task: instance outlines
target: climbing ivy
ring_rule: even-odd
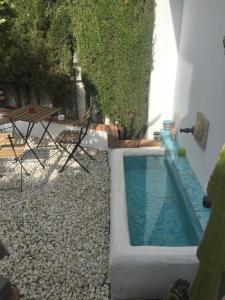
[[[109,0],[81,0],[76,2],[74,12],[75,18],[73,19],[77,45],[78,59],[82,69],[83,76],[90,87],[96,87],[88,92],[92,93],[97,89],[98,101],[104,114],[109,116],[113,120],[119,120],[126,129],[129,136],[135,136],[142,126],[146,124],[147,116],[147,102],[150,74],[152,66],[152,59],[154,16],[154,11],[155,5],[153,0],[119,0],[115,1]]]

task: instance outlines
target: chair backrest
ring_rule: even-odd
[[[89,128],[92,120],[92,112],[93,106],[90,106],[89,108],[84,114],[82,118],[81,128],[79,133],[78,142],[78,143],[82,143],[81,142],[87,134]]]

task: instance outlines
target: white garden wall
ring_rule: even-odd
[[[185,147],[187,151],[187,157],[192,166],[204,189],[206,189],[207,183],[221,147],[225,142],[225,59],[223,45],[222,41],[225,34],[225,0],[219,0],[215,1],[207,0],[185,0],[183,9],[182,28],[180,40],[179,55],[175,92],[174,107],[174,112],[179,112],[181,119],[180,127],[188,127],[193,125],[198,111],[203,112],[210,122],[209,134],[207,146],[205,152],[201,149],[190,134],[178,134],[178,142]],[[160,105],[164,105],[163,99]]]
[[[183,0],[156,0],[156,15],[154,37],[155,42],[154,47],[154,68],[151,75],[151,82],[149,94],[148,134],[148,138],[152,138],[153,131],[157,131],[162,128],[162,121],[165,119],[171,119],[172,115],[175,83],[177,66],[177,53],[179,45],[181,22]]]
[[[87,135],[84,139],[82,143],[85,147],[94,148],[101,150],[108,150],[108,133],[105,131],[96,130],[92,129],[89,129]],[[58,134],[64,130],[74,130],[79,131],[81,127],[56,123],[52,122],[49,128],[49,131],[53,138],[56,138]],[[36,123],[38,124],[35,124],[31,134],[32,136],[40,138],[43,134],[44,130],[40,123]],[[28,123],[27,122],[18,121],[16,124],[24,135],[26,134],[27,130]],[[8,124],[2,125],[1,124],[1,129],[4,129],[11,125],[9,122]],[[44,125],[47,126],[47,122],[43,121]],[[49,137],[46,133],[45,138],[49,139]],[[11,128],[8,130],[10,131],[13,129]],[[0,115],[1,117],[1,112]]]
[[[82,145],[89,148],[93,148],[101,150],[108,150],[108,136],[107,132],[90,129],[89,128],[87,135],[84,139],[82,143]],[[55,123],[53,121],[49,127],[49,131],[53,138],[55,138],[61,131],[66,130],[74,130],[79,131],[80,127],[61,124]],[[44,130],[42,126],[38,123],[34,125],[34,127],[31,135],[40,138],[42,135]],[[23,134],[26,134],[27,128],[28,123],[19,121],[17,125]],[[43,122],[46,127],[47,123],[48,122]],[[46,133],[45,138],[49,138],[47,134]]]

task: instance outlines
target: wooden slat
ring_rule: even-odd
[[[5,117],[9,119],[11,118],[13,119],[17,117],[18,116],[22,115],[27,112],[28,108],[32,105],[28,105],[28,106],[23,107],[19,109],[12,111],[3,115],[3,117]]]
[[[0,148],[0,158],[14,158],[15,156],[14,152],[11,146],[2,146],[4,147]],[[24,153],[25,146],[24,144],[20,145],[14,145],[14,149],[18,158],[20,156]]]
[[[27,109],[22,112],[21,112],[18,114],[16,114],[16,111],[14,117],[11,119],[14,119],[16,122],[17,120],[30,122],[30,118],[33,116],[34,118],[34,115],[38,114],[43,110],[41,106],[31,106],[34,107],[35,111],[35,113],[30,113],[29,110],[30,106],[28,107],[27,108]]]
[[[29,121],[30,122],[38,122],[60,111],[61,110],[60,108],[48,107],[43,107],[42,110],[36,113],[30,113],[29,117],[27,118]]]
[[[5,118],[11,119],[14,121],[19,121],[35,122],[33,123],[38,122],[60,111],[62,109],[58,108],[51,107],[45,106],[41,106],[29,105],[27,106],[12,112],[10,112],[4,115]],[[34,113],[29,112],[29,109],[31,106],[34,107],[35,111]]]
[[[68,144],[72,144],[78,141],[79,133],[79,131],[71,130],[66,130],[62,131],[55,139],[56,144],[57,143]]]
[[[23,117],[23,120],[26,121],[33,122],[33,120],[35,120],[38,116],[42,115],[45,110],[46,112],[46,108],[48,109],[47,107],[39,106],[38,106],[33,107],[35,108],[35,112],[33,113],[29,112],[29,110],[27,110],[27,112],[26,116]]]

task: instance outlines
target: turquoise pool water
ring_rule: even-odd
[[[188,213],[184,203],[184,200],[180,192],[181,187],[177,188],[177,184],[168,168],[168,163],[165,156],[124,156],[125,180],[128,215],[128,221],[131,245],[138,246],[144,245],[165,246],[193,246],[198,245],[199,241],[192,222],[191,217]]]

